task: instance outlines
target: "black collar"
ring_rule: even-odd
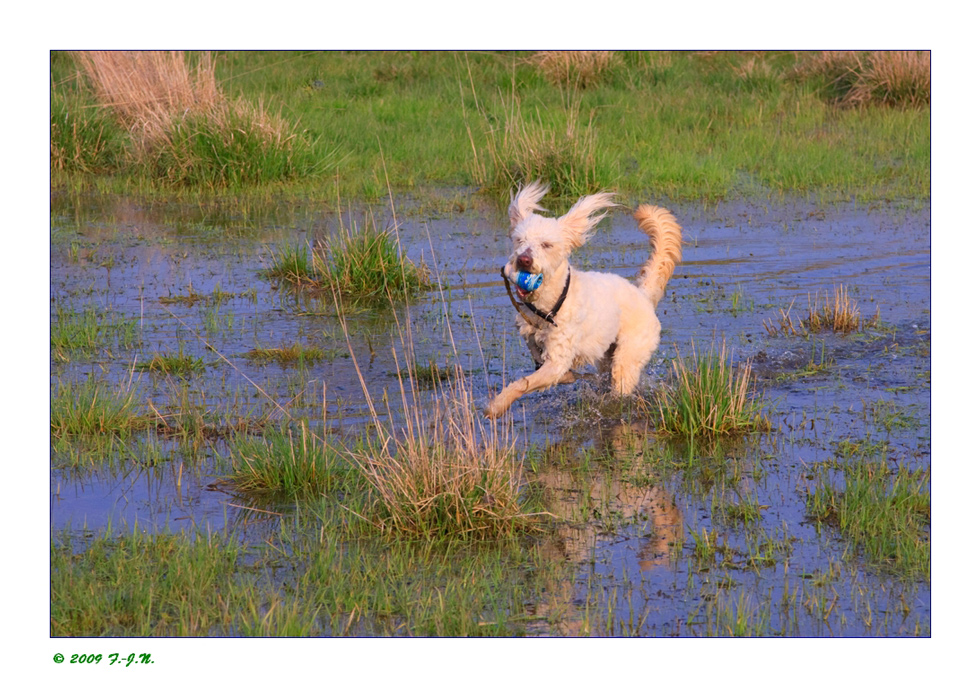
[[[524,317],[526,321],[533,325],[527,318],[519,307],[522,305],[531,311],[536,316],[550,323],[551,325],[556,326],[554,318],[558,313],[566,298],[570,286],[571,266],[569,266],[565,286],[560,296],[555,304],[548,313],[543,313],[531,304],[523,301],[518,301],[511,292],[510,281],[506,276],[504,268],[501,268],[501,275],[504,280],[508,295],[517,311]]]

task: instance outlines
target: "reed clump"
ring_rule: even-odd
[[[118,124],[128,134],[128,153],[131,163],[149,176],[175,185],[238,186],[284,179],[311,168],[308,148],[295,125],[266,110],[263,105],[227,97],[218,86],[212,56],[207,52],[201,53],[192,67],[182,51],[79,51],[71,54],[91,85],[96,99],[102,108],[112,114]]]
[[[871,320],[864,321],[855,301],[851,299],[845,286],[840,284],[834,291],[833,302],[828,292],[824,294],[822,300],[820,295],[814,296],[808,295],[808,308],[804,317],[797,317],[795,321],[791,313],[792,303],[786,310],[780,309],[778,318],[763,321],[763,325],[769,335],[804,336],[814,333],[829,331],[840,334],[845,334],[876,326],[880,319],[877,313]]]
[[[124,387],[115,392],[91,377],[81,383],[63,382],[51,396],[50,423],[51,434],[53,438],[88,436],[123,435],[148,426],[147,418],[138,409],[134,389]]]
[[[360,228],[355,224],[340,227],[338,234],[317,242],[311,247],[304,244],[282,246],[272,255],[272,265],[266,272],[267,276],[300,286],[335,290],[342,298],[355,303],[380,303],[414,297],[429,286],[431,281],[428,269],[424,264],[417,265],[401,253],[396,228],[378,229],[373,220]]]
[[[876,104],[897,107],[926,107],[930,105],[931,95],[931,59],[929,51],[824,51],[801,60],[789,75],[797,80],[811,80],[817,84],[823,97],[836,104],[847,107],[856,107]]]
[[[587,88],[597,84],[607,77],[610,69],[619,64],[621,59],[614,51],[538,51],[527,59],[553,84],[583,88]]]
[[[314,497],[326,493],[343,483],[350,468],[337,449],[303,423],[296,429],[273,430],[262,437],[241,437],[233,440],[230,453],[231,473],[225,481],[237,491],[248,495],[262,495],[280,500]]]
[[[768,430],[770,426],[764,403],[756,399],[751,383],[751,364],[747,362],[736,366],[732,364],[724,340],[716,353],[713,343],[708,352],[699,352],[692,342],[692,356],[688,359],[677,357],[672,361],[673,383],[657,396],[656,402],[664,431],[676,435],[692,437],[705,437],[743,434]]]
[[[460,369],[452,380],[443,385],[431,403],[431,412],[423,412],[421,398],[406,403],[406,428],[398,433],[376,421],[381,440],[351,453],[351,458],[370,485],[372,503],[361,517],[383,532],[423,539],[496,539],[536,529],[543,513],[530,512],[524,489],[524,472],[513,443],[498,435],[495,427],[487,428],[482,425]],[[413,396],[419,392],[413,383]]]

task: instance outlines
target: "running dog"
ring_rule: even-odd
[[[623,395],[633,392],[642,371],[659,344],[661,326],[654,309],[664,295],[666,284],[682,257],[681,229],[675,217],[664,208],[641,204],[634,214],[640,229],[648,236],[653,251],[634,283],[611,273],[577,271],[568,261],[571,251],[582,246],[608,209],[616,206],[613,193],[600,193],[583,197],[562,217],[550,218],[535,214],[548,187],[536,181],[512,195],[509,212],[513,250],[501,273],[518,314],[517,324],[535,362],[536,371],[507,385],[486,407],[487,417],[500,417],[523,394],[576,380],[575,367],[595,363],[602,373],[611,373],[612,392]],[[511,292],[512,284],[517,298]]]

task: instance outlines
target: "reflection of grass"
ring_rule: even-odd
[[[724,341],[719,351],[698,352],[695,348],[689,361],[678,357],[673,360],[674,384],[658,396],[657,403],[664,429],[667,433],[689,436],[735,435],[766,429],[770,424],[763,411],[763,404],[753,399],[749,389],[752,365],[745,363],[736,368],[731,366]]]

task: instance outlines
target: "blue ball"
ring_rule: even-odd
[[[518,272],[516,282],[519,287],[525,291],[533,291],[540,287],[543,281],[543,275],[524,272]]]

